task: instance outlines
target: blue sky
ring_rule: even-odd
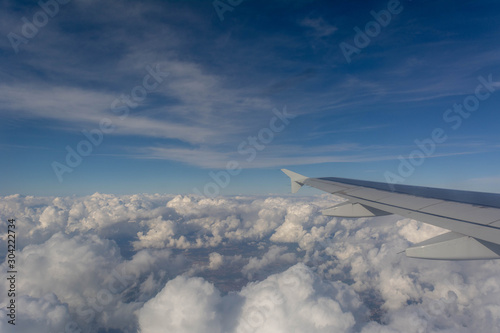
[[[249,194],[288,193],[289,181],[278,169],[287,168],[311,176],[331,176],[387,181],[387,174],[398,176],[397,181],[412,184],[500,192],[499,152],[500,94],[500,4],[493,1],[355,1],[343,2],[321,1],[235,1],[219,14],[211,1],[93,1],[73,0],[63,5],[52,1],[45,10],[36,2],[4,1],[1,12],[1,50],[2,64],[0,90],[1,144],[0,194],[81,195],[96,193],[186,193],[214,191],[218,194]],[[441,142],[434,142],[422,159],[414,159],[412,170],[401,173],[401,165],[425,152],[414,141],[431,142],[435,129],[441,129]],[[341,45],[357,46],[357,50],[345,58]],[[77,153],[82,152],[70,166],[66,160],[69,150]],[[385,27],[375,21],[372,11],[386,18]],[[228,161],[241,170],[230,175],[226,170]],[[464,105],[473,111],[454,112],[454,105]],[[83,132],[94,133],[92,144]],[[37,31],[29,30],[35,18]],[[219,174],[219,185],[213,180]]]

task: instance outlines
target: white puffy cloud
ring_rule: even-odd
[[[153,299],[149,300],[139,312],[139,323],[142,332],[146,333],[175,332],[183,333],[198,332],[221,332],[220,321],[216,314],[216,309],[220,301],[220,296],[214,286],[200,278],[188,278],[179,276],[168,282],[165,287]]]
[[[60,332],[65,332],[66,326],[73,327],[74,323],[71,319],[67,304],[62,303],[55,294],[47,294],[43,297],[39,298],[35,298],[23,295],[16,298],[16,317],[14,321],[15,325],[9,324],[6,320],[12,320],[3,309],[0,312],[2,316],[2,320],[0,324],[0,332],[39,332],[45,333]]]
[[[250,279],[252,279],[252,275],[272,265],[281,264],[292,264],[296,262],[296,255],[293,253],[284,253],[288,250],[286,247],[273,245],[269,248],[268,252],[261,257],[254,257],[250,258],[249,262],[242,268],[242,273],[246,275]]]
[[[195,196],[148,194],[119,196],[98,193],[85,197],[39,197],[14,195],[0,198],[0,219],[17,218],[17,263],[21,278],[17,280],[20,324],[26,331],[59,332],[69,324],[92,331],[114,329],[120,332],[153,331],[170,315],[180,318],[186,313],[197,313],[189,323],[181,320],[171,322],[174,332],[195,331],[201,327],[217,332],[278,332],[293,329],[311,332],[454,332],[489,331],[500,326],[500,261],[473,261],[467,262],[431,261],[407,258],[401,252],[407,247],[444,231],[417,221],[391,216],[363,219],[341,219],[322,216],[319,211],[340,202],[331,195],[312,197],[220,197],[211,199]],[[5,318],[7,265],[4,260],[1,271],[0,314]],[[0,332],[7,332],[10,328],[5,321],[0,323]],[[6,233],[1,233],[0,246],[6,248]],[[180,299],[185,300],[182,307],[176,306]]]
[[[209,256],[209,269],[214,270],[215,270],[221,267],[223,263],[225,257],[216,252],[212,252]]]
[[[102,239],[95,235],[69,237],[58,232],[46,242],[40,245],[27,245],[23,250],[18,252],[16,259],[20,266],[18,267],[19,275],[16,286],[31,310],[26,315],[28,320],[40,322],[37,313],[45,313],[49,305],[55,307],[59,301],[59,307],[50,313],[58,313],[60,318],[62,314],[61,305],[65,306],[67,318],[60,323],[64,327],[67,323],[76,322],[79,327],[95,327],[105,321],[112,327],[120,327],[126,320],[118,322],[114,318],[116,312],[121,312],[124,305],[122,301],[122,291],[135,284],[135,276],[125,275],[120,267],[123,263],[118,247],[111,241]],[[47,327],[53,327],[54,320],[46,322]],[[135,307],[132,303],[126,306]],[[19,308],[24,307],[20,302]],[[5,276],[1,274],[3,281]]]
[[[26,246],[17,253],[18,272],[16,283],[19,297],[18,304],[22,325],[40,325],[49,332],[62,332],[68,324],[82,329],[87,328],[105,327],[126,329],[135,327],[133,312],[142,305],[144,296],[153,296],[161,287],[160,281],[166,281],[166,273],[177,274],[181,263],[167,250],[152,252],[148,250],[139,251],[129,261],[120,256],[120,250],[114,241],[103,239],[96,235],[78,235],[73,237],[57,232],[43,244]],[[1,275],[3,285],[9,275],[5,263]],[[4,294],[8,287],[2,288],[2,308],[6,304],[8,296]]]
[[[426,240],[443,233],[449,231],[432,225],[419,222],[415,220],[407,219],[403,219],[398,221],[396,225],[400,228],[398,233],[411,243],[419,243]]]
[[[361,302],[353,291],[343,284],[338,282],[326,283],[320,280],[304,264],[299,264],[280,274],[273,275],[261,282],[249,285],[240,292],[221,297],[219,292],[209,283],[199,278],[188,278],[180,276],[168,282],[163,290],[154,298],[147,302],[139,312],[139,323],[142,333],[166,332],[214,333],[225,332],[288,332],[292,331],[303,332],[351,332],[356,322],[354,316],[363,311]]]

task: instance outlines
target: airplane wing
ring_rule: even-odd
[[[394,214],[420,221],[450,230],[451,231],[417,244],[405,250],[406,256],[418,258],[448,260],[493,259],[500,259],[500,194],[434,188],[330,177],[322,178],[310,178],[286,169],[281,170],[291,178],[292,193],[296,193],[304,184],[344,198],[348,201],[324,210],[323,215],[350,218],[370,217]]]

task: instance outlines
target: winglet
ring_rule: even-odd
[[[281,171],[285,173],[291,180],[291,189],[292,193],[296,193],[304,184],[304,181],[309,178],[307,177],[299,174],[286,169],[281,169]]]

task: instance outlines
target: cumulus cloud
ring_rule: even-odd
[[[40,332],[45,333],[60,332],[64,332],[67,325],[71,325],[72,321],[67,304],[62,303],[54,294],[50,293],[40,298],[36,298],[24,295],[17,298],[17,317],[23,319],[18,319],[15,326],[6,323],[5,317],[11,319],[4,314],[0,326],[0,332],[13,332],[17,331],[28,332]]]
[[[209,269],[214,270],[215,270],[221,267],[223,263],[224,257],[218,253],[216,252],[212,252],[214,253],[210,253],[209,258]]]
[[[214,286],[200,278],[194,278],[188,279],[180,275],[167,283],[165,287],[153,299],[149,300],[139,312],[139,324],[143,332],[177,332],[181,333],[196,332],[221,332],[220,322],[216,315],[215,310],[220,302],[220,296]]]
[[[254,273],[261,271],[271,265],[282,264],[293,264],[296,260],[296,255],[293,253],[285,253],[288,249],[285,247],[273,245],[269,249],[267,253],[260,257],[254,257],[250,258],[249,262],[242,269],[242,273],[246,275],[251,280]]]
[[[139,326],[144,333],[165,332],[203,332],[207,333],[226,332],[288,332],[292,331],[309,332],[349,332],[355,325],[354,313],[358,316],[363,310],[362,303],[347,285],[336,282],[325,283],[312,273],[312,271],[302,264],[297,264],[283,273],[270,276],[261,282],[247,286],[240,292],[221,297],[219,292],[209,283],[199,278],[178,277],[168,282],[163,290],[154,298],[147,302],[139,312]]]
[[[39,197],[12,195],[0,199],[0,218],[16,218],[18,271],[23,275],[17,281],[18,327],[25,331],[58,332],[73,328],[88,332],[103,330],[122,332],[152,332],[169,330],[177,332],[279,332],[283,331],[332,332],[454,332],[489,331],[500,326],[500,261],[474,261],[470,262],[430,261],[406,258],[401,252],[407,247],[443,232],[438,228],[395,216],[360,219],[342,219],[322,216],[320,211],[340,201],[331,195],[311,197],[229,197],[207,198],[189,195],[128,195],[120,196],[97,193],[86,197]],[[7,264],[4,260],[1,272],[0,315],[6,319]],[[10,332],[11,326],[5,320],[0,323],[0,331]],[[6,235],[2,234],[0,246],[6,247]]]

